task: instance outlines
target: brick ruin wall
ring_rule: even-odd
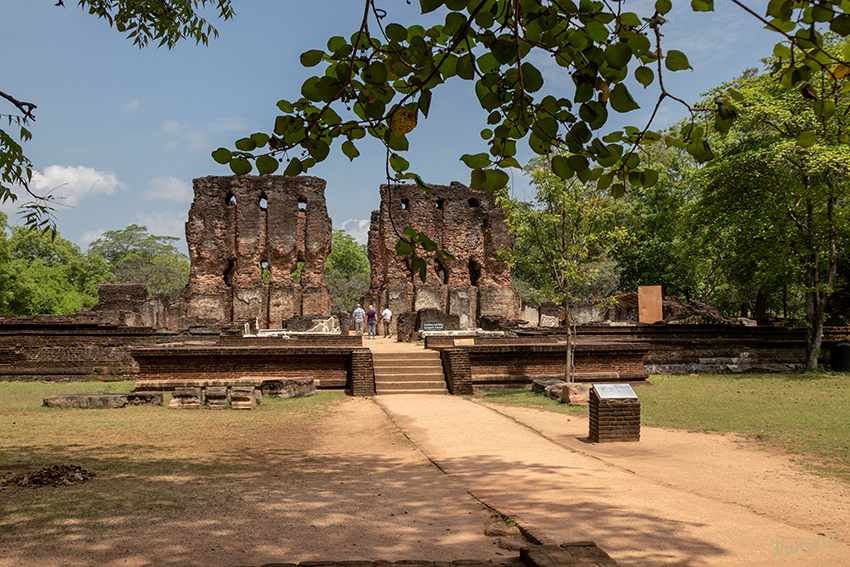
[[[186,226],[186,234],[191,264],[189,282],[183,293],[187,316],[229,322],[256,318],[260,328],[280,328],[284,320],[301,315],[330,315],[330,296],[321,274],[331,248],[331,221],[328,216],[324,194],[325,181],[314,177],[255,176],[223,177],[210,176],[194,180],[194,199]],[[295,283],[292,275],[303,262],[300,283]],[[268,271],[268,283],[263,282],[264,268]]]
[[[509,319],[518,318],[521,299],[514,288],[508,263],[496,259],[496,252],[513,244],[503,212],[498,208],[492,195],[483,191],[475,191],[455,181],[449,186],[432,185],[433,192],[424,192],[415,185],[381,185],[381,209],[372,213],[368,247],[368,255],[371,266],[371,285],[364,302],[373,304],[379,310],[387,305],[396,316],[425,309],[436,309],[459,317],[461,329],[477,328],[479,316],[500,316]],[[453,255],[453,260],[437,252],[416,251],[427,263],[426,282],[410,269],[411,255],[397,256],[396,249],[400,231],[408,226],[426,234],[441,248]]]

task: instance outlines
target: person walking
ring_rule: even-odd
[[[364,331],[365,323],[366,312],[362,308],[360,304],[358,304],[352,314],[354,320],[355,326],[356,336],[362,336]]]
[[[366,313],[366,320],[368,328],[368,338],[373,339],[375,338],[375,334],[377,319],[377,314],[374,309],[373,305],[369,305],[369,307]]]
[[[391,336],[390,329],[390,325],[392,317],[392,313],[389,307],[385,307],[385,308],[381,313],[384,334],[384,338]]]

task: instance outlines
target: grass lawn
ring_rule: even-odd
[[[182,518],[201,499],[223,507],[232,496],[210,499],[208,495],[250,485],[255,476],[298,478],[307,459],[305,451],[312,431],[332,410],[334,402],[344,397],[342,393],[320,393],[312,397],[287,399],[267,398],[253,411],[172,410],[165,406],[130,406],[120,409],[51,409],[42,405],[43,398],[60,393],[132,392],[133,383],[0,383],[0,476],[5,477],[36,471],[54,464],[77,465],[96,473],[97,483],[83,490],[30,490],[13,487],[0,494],[14,494],[14,498],[0,497],[0,538],[66,537],[81,520],[95,525],[105,533],[117,528],[129,509],[143,521],[160,522]]]
[[[767,445],[779,448],[794,455],[797,461],[814,471],[850,482],[850,375],[824,372],[786,374],[707,375],[691,376],[651,376],[651,386],[635,387],[641,402],[641,420],[644,425],[716,432],[734,432],[750,436]],[[543,395],[524,390],[486,392],[486,401],[506,405],[516,405],[569,413],[587,413],[587,408],[574,408],[550,400]]]

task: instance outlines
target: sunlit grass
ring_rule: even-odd
[[[747,435],[766,445],[777,447],[794,455],[797,460],[815,471],[850,482],[850,376],[836,373],[811,372],[788,374],[707,375],[689,376],[651,376],[650,385],[635,388],[641,402],[642,423],[646,425],[715,432],[733,432]],[[485,400],[497,404],[533,407],[549,411],[580,413],[564,405],[526,390],[487,392]]]

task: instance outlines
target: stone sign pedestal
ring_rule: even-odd
[[[590,390],[589,401],[589,437],[591,441],[596,443],[613,442],[636,442],[640,440],[640,402],[629,384],[593,384]]]

